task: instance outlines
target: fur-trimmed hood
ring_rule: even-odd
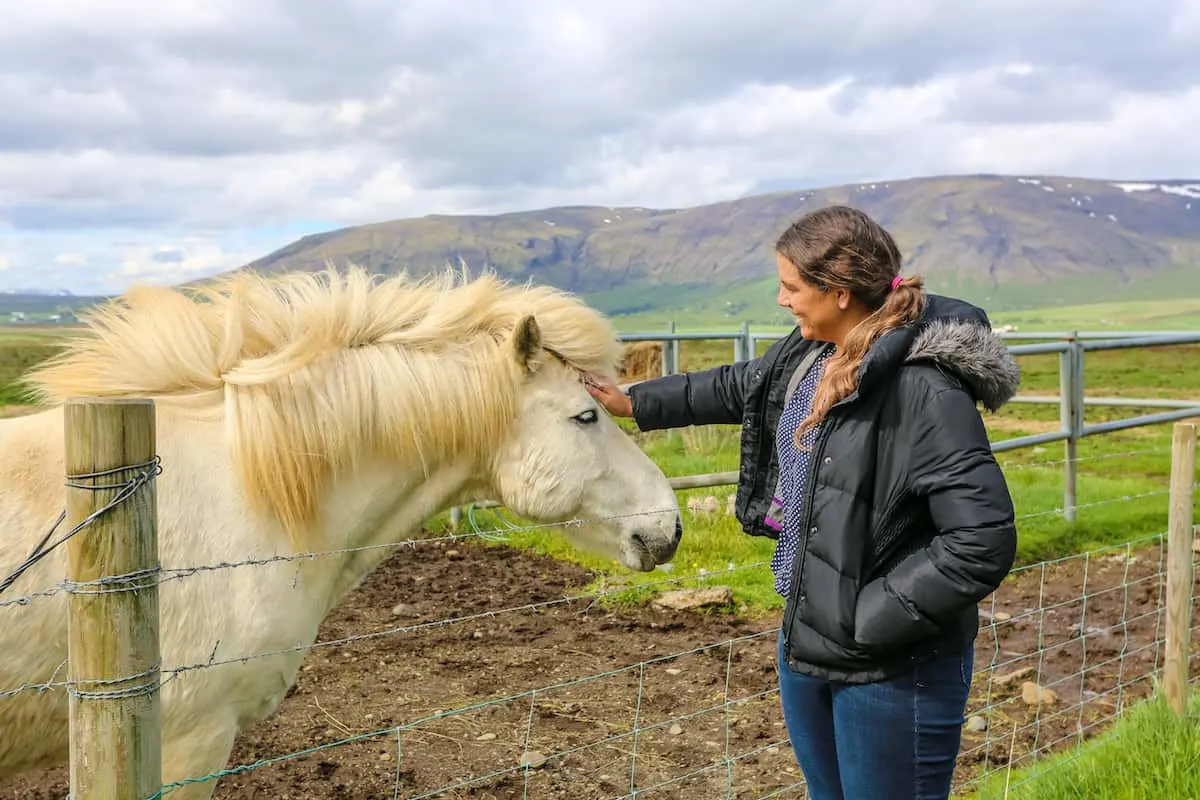
[[[989,326],[957,319],[935,319],[922,327],[909,349],[905,362],[931,361],[942,369],[953,373],[965,383],[975,398],[990,411],[996,411],[1011,399],[1016,392],[1020,381],[1020,368],[1004,341]]]
[[[1020,383],[1020,368],[1002,338],[992,330],[988,317],[982,309],[964,301],[938,295],[929,295],[924,315],[916,324],[887,333],[875,343],[864,362],[860,378],[861,387],[904,363],[930,363],[960,379],[978,402],[990,411],[997,411],[1014,396]]]

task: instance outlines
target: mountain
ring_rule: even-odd
[[[34,323],[41,322],[72,322],[79,311],[88,308],[103,297],[77,296],[65,291],[46,292],[14,290],[0,292],[0,325],[16,322]]]
[[[856,205],[893,231],[907,259],[906,272],[924,274],[932,287],[1008,304],[1054,302],[1075,298],[1073,290],[1047,293],[1047,288],[1075,286],[1098,299],[1111,298],[1117,287],[1150,283],[1153,294],[1174,294],[1181,280],[1199,293],[1200,253],[1200,181],[1116,181],[1054,176],[971,175],[930,177],[758,195],[694,208],[566,207],[483,216],[436,215],[358,226],[305,237],[244,267],[262,271],[322,269],[327,259],[338,265],[353,261],[374,271],[424,273],[463,260],[471,269],[487,265],[509,278],[548,283],[593,297],[610,313],[629,313],[662,304],[646,293],[692,295],[768,283],[774,274],[772,243],[788,222],[806,211],[833,203]]]
[[[12,297],[75,297],[74,293],[65,289],[56,289],[14,288],[12,289],[0,290],[0,294],[6,295]]]

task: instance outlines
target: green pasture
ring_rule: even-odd
[[[1194,330],[1200,328],[1200,297],[1193,296],[1166,300],[1132,300],[1029,310],[1000,312],[994,314],[994,323],[1016,325],[1019,331],[1053,330],[1057,331],[1142,329],[1147,330]]]
[[[985,307],[995,325],[1010,324],[1029,332],[1076,330],[1169,330],[1200,329],[1200,269],[1194,267],[1163,271],[1162,275],[1116,286],[1092,276],[1059,280],[1051,287],[1027,284],[993,287],[966,281],[932,279],[927,288],[932,292],[960,297]],[[665,331],[673,320],[679,331],[734,331],[747,321],[755,332],[784,331],[791,323],[790,316],[776,305],[777,280],[770,276],[727,286],[634,286],[586,296],[589,302],[612,316],[621,332],[634,333]]]
[[[21,405],[29,400],[16,382],[23,372],[56,352],[65,337],[78,331],[72,328],[52,326],[0,326],[0,412],[7,407]]]
[[[1181,719],[1172,712],[1160,694],[1150,700],[1135,705],[1110,729],[1081,745],[1077,751],[1070,751],[1044,758],[1035,764],[1008,772],[998,769],[986,777],[970,800],[1077,800],[1081,798],[1101,798],[1107,800],[1195,800],[1200,794],[1200,695],[1192,696],[1187,715]]]

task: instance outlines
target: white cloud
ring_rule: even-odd
[[[430,213],[479,213],[573,203],[685,207],[762,190],[950,172],[1047,172],[1135,179],[1200,176],[1194,133],[1200,126],[1200,1],[1038,0],[917,0],[905,6],[841,0],[798,14],[792,0],[621,0],[588,6],[536,0],[516,4],[431,0],[198,2],[48,0],[6,9],[0,42],[0,249],[8,260],[0,286],[69,282],[73,289],[113,291],[137,280],[172,281],[238,266],[302,235],[334,227]]]
[[[221,8],[227,9],[233,4],[216,0],[156,0],[152,3],[141,0],[106,0],[103,4],[82,0],[41,0],[37,3],[19,3],[5,9],[8,36],[16,38],[23,32],[31,34],[74,32],[153,34],[171,31],[187,32],[219,25],[226,17]]]

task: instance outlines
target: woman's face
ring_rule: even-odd
[[[788,309],[794,316],[805,339],[827,341],[840,344],[846,330],[853,324],[848,315],[851,297],[847,291],[833,289],[824,291],[802,279],[796,267],[777,252],[776,257],[780,286],[777,301],[780,306]]]

